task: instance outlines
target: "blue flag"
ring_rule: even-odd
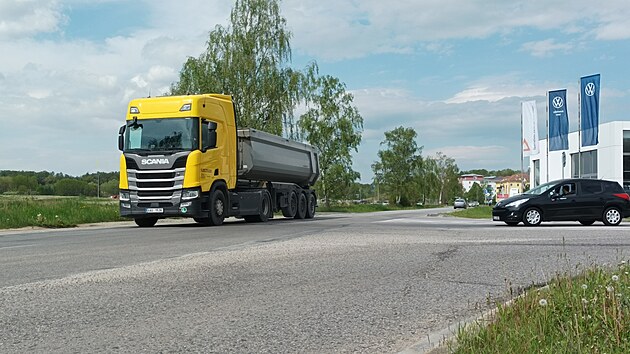
[[[581,78],[580,92],[581,104],[581,142],[582,146],[598,145],[599,106],[600,82],[600,74],[586,76]]]
[[[562,90],[550,91],[548,97],[549,100],[548,105],[549,117],[548,115],[549,129],[549,151],[564,150],[568,150],[568,142],[569,124],[566,100],[566,89]]]

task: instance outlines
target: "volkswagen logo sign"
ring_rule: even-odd
[[[584,91],[587,96],[593,96],[595,93],[595,84],[593,83],[588,83],[585,87]]]
[[[553,98],[552,103],[552,104],[555,109],[559,109],[563,107],[564,105],[564,101],[562,98],[562,97],[557,96]]]

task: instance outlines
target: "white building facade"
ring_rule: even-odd
[[[481,188],[482,186],[483,188],[484,177],[483,175],[473,174],[464,174],[459,177],[459,180],[465,192],[471,191],[470,190],[475,183],[479,184]]]
[[[578,147],[579,137],[579,132],[571,132],[568,136],[568,150],[560,151],[547,151],[547,139],[539,140],[539,154],[530,156],[530,176],[531,188],[550,181],[565,178],[593,178],[617,181],[625,190],[630,190],[630,121],[615,121],[600,124],[598,137],[599,143],[593,146]]]

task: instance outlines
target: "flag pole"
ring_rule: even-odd
[[[582,112],[581,107],[581,93],[582,89],[581,84],[581,80],[580,78],[578,85],[578,143],[578,168],[577,175],[578,173],[578,178],[581,178],[581,129],[582,131],[581,122],[581,116]]]
[[[524,183],[523,178],[524,170],[524,166],[523,159],[524,161],[523,144],[524,139],[523,132],[523,102],[521,102],[521,126],[520,131],[521,135],[520,142],[521,147],[520,148],[520,153],[521,159],[520,157],[521,165],[521,190],[523,193],[524,189]]]
[[[546,130],[547,134],[546,151],[546,182],[549,182],[549,149],[550,143],[549,122],[549,91],[547,91],[546,98]]]

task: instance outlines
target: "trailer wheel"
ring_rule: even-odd
[[[288,204],[287,206],[282,208],[282,212],[283,216],[291,218],[295,217],[297,212],[298,206],[298,199],[297,195],[295,191],[291,191],[288,198]]]
[[[314,193],[308,193],[307,200],[307,202],[306,219],[310,219],[314,217],[315,216],[316,200]]]
[[[298,201],[298,205],[297,212],[295,216],[296,219],[305,219],[307,212],[307,199],[305,193],[300,192],[302,193],[299,193]]]
[[[212,193],[210,197],[210,211],[209,220],[211,225],[217,226],[222,225],[225,217],[226,209],[226,201],[224,193],[220,189],[215,189]]]
[[[158,219],[159,218],[153,217],[151,218],[135,218],[134,221],[139,227],[151,227],[155,225],[157,223]]]

